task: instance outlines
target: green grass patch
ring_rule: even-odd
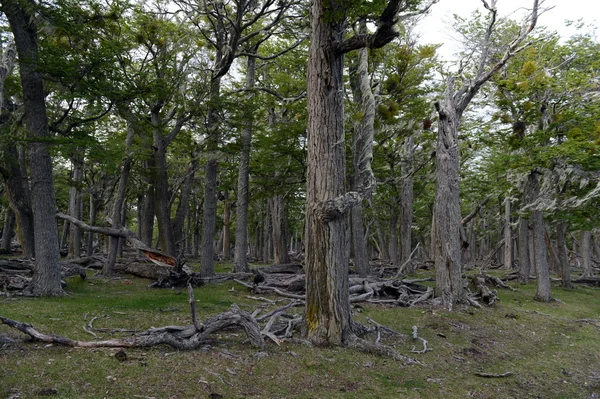
[[[20,340],[17,345],[0,347],[0,398],[18,394],[23,398],[49,397],[66,398],[125,398],[144,397],[167,398],[564,398],[600,398],[600,289],[579,286],[576,290],[553,287],[553,296],[561,301],[546,304],[533,301],[535,287],[534,283],[524,286],[513,284],[518,291],[499,290],[500,301],[495,309],[462,308],[451,312],[429,306],[406,308],[362,304],[354,308],[354,319],[366,324],[368,317],[407,336],[384,340],[400,353],[420,360],[424,366],[406,366],[394,361],[345,348],[313,348],[285,343],[278,347],[269,341],[263,354],[246,344],[242,333],[219,333],[213,344],[198,351],[184,352],[165,347],[127,350],[129,361],[119,362],[114,356],[116,349],[73,349],[22,341],[23,334],[0,325],[0,333]],[[1,298],[0,315],[31,324],[40,331],[83,340],[106,339],[122,335],[99,333],[95,338],[83,329],[93,318],[95,327],[143,330],[153,326],[191,324],[186,290],[160,290],[147,288],[148,281],[137,279],[102,279],[92,277],[85,281],[75,277],[68,280],[67,297],[54,299]],[[207,284],[194,290],[200,320],[228,309],[234,303],[250,311],[265,304],[248,298],[249,292],[235,283]],[[420,337],[427,340],[431,351],[421,354],[412,352],[423,347],[409,336],[416,325]],[[476,376],[476,372],[503,373],[514,372],[511,377],[486,379]],[[228,271],[232,264],[220,263],[216,268],[221,272]],[[421,278],[432,273],[420,271]],[[299,307],[291,312],[303,312]]]

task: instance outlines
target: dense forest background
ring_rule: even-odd
[[[482,3],[481,11],[466,19],[455,17],[454,28],[463,42],[458,64],[438,59],[436,43],[420,44],[413,33],[420,16],[436,4],[417,1],[313,2],[310,14],[308,2],[287,0],[229,1],[3,1],[1,22],[0,119],[2,252],[35,259],[37,269],[28,291],[34,295],[61,295],[59,255],[72,259],[104,254],[104,274],[111,275],[128,236],[176,260],[175,267],[198,258],[204,277],[215,275],[214,260],[232,260],[234,272],[249,271],[249,261],[282,264],[306,259],[308,297],[331,297],[318,289],[331,285],[344,294],[344,273],[368,274],[373,260],[391,264],[405,274],[428,263],[436,269],[436,296],[449,306],[465,300],[460,272],[467,268],[500,267],[517,272],[523,283],[535,274],[538,285],[536,299],[550,301],[550,273],[559,275],[564,286],[571,286],[571,269],[592,278],[600,260],[600,100],[600,47],[593,27],[581,26],[576,36],[565,38],[543,26],[543,8],[536,2],[523,22],[498,18],[495,1]]]

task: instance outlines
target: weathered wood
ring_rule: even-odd
[[[249,313],[239,309],[236,305],[232,305],[231,309],[210,318],[203,323],[200,330],[193,326],[171,326],[149,329],[133,337],[107,340],[87,341],[73,340],[69,338],[41,333],[35,329],[31,325],[0,316],[1,323],[18,330],[30,336],[33,340],[70,347],[92,348],[105,347],[148,347],[160,345],[168,345],[179,350],[193,350],[208,342],[211,334],[235,327],[243,329],[246,333],[252,345],[262,349],[265,345],[257,322]]]

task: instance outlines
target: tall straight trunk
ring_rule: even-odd
[[[389,222],[389,251],[390,259],[393,265],[399,266],[398,261],[399,261],[398,256],[398,206],[392,206]]]
[[[210,90],[210,108],[208,112],[208,147],[209,153],[205,168],[204,200],[202,230],[201,262],[201,274],[204,276],[210,276],[214,275],[214,238],[216,230],[217,208],[217,192],[218,162],[215,155],[218,147],[218,119],[220,92],[220,78],[212,80]]]
[[[134,128],[129,121],[125,145],[125,154],[122,161],[121,174],[117,191],[113,206],[111,217],[112,217],[112,228],[117,229],[122,227],[124,208],[129,181],[130,174],[133,162],[131,150],[134,134]],[[106,261],[103,272],[106,275],[113,275],[117,256],[119,249],[120,237],[109,236],[109,247]]]
[[[404,177],[401,188],[400,215],[400,260],[399,265],[405,265],[404,272],[409,274],[413,272],[412,262],[408,262],[412,249],[412,232],[413,210],[413,204],[414,200],[413,187],[414,182],[413,177],[414,141],[412,134],[406,141],[404,145],[401,167],[401,173]]]
[[[511,225],[511,203],[509,198],[507,197],[504,202],[504,241],[504,270],[511,270],[513,266],[513,243]]]
[[[593,273],[592,260],[591,231],[587,230],[581,231],[580,244],[580,252],[582,260],[582,264],[583,272],[584,277],[592,277]]]
[[[146,188],[141,205],[141,216],[139,220],[140,240],[146,245],[151,248],[153,247],[154,222],[155,216],[155,191],[152,182],[152,178],[150,174],[147,174],[144,178],[146,184]],[[149,157],[145,162],[144,166],[147,171],[152,168],[153,162]]]
[[[379,257],[382,260],[390,260],[389,248],[388,243],[379,222],[377,218],[375,218],[374,223],[375,223],[377,238]]]
[[[375,180],[371,169],[372,147],[374,137],[375,100],[371,87],[371,81],[368,70],[369,60],[369,49],[361,48],[358,53],[355,73],[351,77],[354,100],[361,118],[355,122],[353,131],[352,144],[353,171],[351,181],[352,190],[362,194],[363,199],[370,199],[375,186]],[[351,222],[354,258],[355,267],[361,277],[366,277],[369,272],[369,261],[367,253],[367,242],[364,230],[362,202],[358,202],[351,210]],[[361,19],[360,26],[361,35],[366,33],[366,21]]]
[[[70,158],[73,164],[72,180],[72,184],[69,191],[69,215],[78,220],[82,220],[82,197],[81,186],[83,179],[83,160],[81,156],[81,150],[77,150],[78,154]],[[81,258],[82,231],[79,227],[72,223],[70,225],[68,258]]]
[[[223,202],[224,203],[223,218],[223,240],[222,244],[223,260],[228,262],[231,258],[231,232],[230,228],[231,222],[231,204],[229,201],[229,193],[225,190]]]
[[[273,227],[271,218],[269,217],[271,213],[271,204],[268,200],[266,203],[266,210],[264,216],[263,230],[262,241],[263,241],[262,248],[263,251],[262,256],[264,262],[269,262],[272,258],[272,250],[273,238],[272,233]]]
[[[19,236],[24,256],[28,259],[33,259],[35,255],[34,221],[31,200],[31,194],[25,168],[20,165],[25,160],[20,157],[25,158],[24,151],[19,151],[17,147],[8,143],[8,147],[5,149],[3,162],[5,166],[6,174],[3,178],[5,179],[5,185],[8,199],[12,209],[15,213]]]
[[[193,214],[193,242],[192,257],[197,260],[199,255],[200,241],[200,207],[201,205],[197,203],[196,197],[194,195],[193,204],[194,211]]]
[[[460,225],[461,219],[459,195],[459,162],[458,129],[462,112],[456,109],[451,99],[445,102],[446,107],[436,103],[439,117],[438,126],[438,135],[436,147],[436,193],[434,205],[432,228],[432,250],[435,263],[436,277],[436,295],[441,299],[443,304],[451,308],[455,303],[463,302],[466,298],[462,277],[462,266],[460,262]]]
[[[89,198],[89,224],[93,226],[97,225],[97,217],[99,208],[100,200],[96,197],[96,193],[92,191]],[[87,251],[86,249],[87,256],[91,256],[94,251],[94,233],[90,231],[87,237]]]
[[[545,241],[544,232],[545,227],[544,224],[542,211],[535,209],[531,211],[532,218],[535,257],[535,263],[537,279],[537,287],[535,299],[542,302],[549,302],[551,298],[550,293],[550,281],[547,254],[547,250]],[[531,199],[534,201],[539,195],[539,183],[538,179],[539,172],[533,170],[528,177],[532,195]]]
[[[557,223],[556,230],[556,236],[557,254],[559,261],[559,266],[561,278],[561,283],[562,287],[569,288],[574,288],[571,282],[570,273],[570,265],[568,260],[566,244],[566,235],[568,227],[568,222],[565,220],[561,220]]]
[[[184,254],[185,241],[184,234],[184,227],[186,216],[188,216],[190,212],[190,197],[191,199],[195,178],[195,174],[197,167],[197,161],[196,154],[192,154],[191,159],[186,171],[186,176],[180,191],[179,201],[175,216],[173,223],[173,235],[177,256],[180,256]],[[188,220],[188,227],[189,225],[189,218]]]
[[[274,264],[285,264],[290,263],[290,259],[288,251],[288,236],[287,217],[284,202],[284,195],[278,195],[270,198],[271,204],[272,234],[273,246],[273,260]]]
[[[64,295],[61,283],[61,274],[58,232],[55,216],[56,208],[52,171],[52,160],[47,147],[47,140],[51,137],[49,133],[42,76],[38,68],[39,63],[37,29],[34,15],[28,14],[35,7],[25,7],[19,0],[3,0],[1,3],[3,11],[9,22],[13,33],[18,54],[25,115],[25,123],[30,142],[29,149],[31,192],[35,237],[35,268],[29,291],[32,295],[57,296]]]
[[[346,343],[351,333],[351,320],[348,285],[347,219],[344,211],[337,208],[344,205],[345,184],[345,169],[343,76],[344,56],[334,50],[334,44],[343,40],[344,22],[333,22],[324,0],[313,0],[310,17],[312,30],[308,62],[308,116],[306,218],[306,302],[305,317],[307,338],[315,344],[322,345],[326,344],[339,345]]]
[[[162,250],[167,254],[176,258],[177,253],[173,228],[173,223],[171,217],[171,209],[169,185],[166,156],[167,144],[159,130],[160,119],[157,113],[152,113],[154,145],[154,169],[152,174],[155,193],[154,202],[155,200],[155,210],[161,243]]]
[[[246,115],[246,123],[241,133],[241,148],[238,170],[237,194],[236,205],[236,220],[235,243],[233,269],[234,272],[244,272],[249,270],[247,255],[248,251],[248,217],[249,195],[249,168],[251,152],[251,146],[253,127],[253,114]],[[249,99],[252,99],[254,95],[252,91],[255,84],[256,58],[252,56],[248,56],[247,62],[246,89],[249,90]]]
[[[529,236],[529,221],[527,217],[521,216],[519,220],[518,250],[519,256],[519,280],[522,284],[526,284],[529,282],[530,266]]]
[[[7,208],[5,214],[5,219],[2,231],[2,249],[4,253],[9,254],[12,252],[11,249],[12,238],[13,238],[15,232],[14,230],[15,220],[16,222],[15,213],[9,208]]]

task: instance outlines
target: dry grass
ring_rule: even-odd
[[[164,347],[127,351],[129,360],[119,363],[112,349],[70,349],[23,341],[20,333],[1,325],[0,333],[19,339],[19,344],[0,347],[0,397],[115,398],[484,398],[600,398],[600,289],[586,287],[570,290],[554,288],[553,295],[564,303],[543,304],[532,301],[534,286],[519,287],[519,292],[500,291],[500,305],[490,310],[461,309],[451,312],[424,306],[410,309],[364,305],[355,308],[355,319],[364,322],[370,318],[410,336],[413,324],[418,326],[420,336],[428,340],[431,351],[424,354],[411,353],[412,348],[421,349],[422,345],[410,338],[387,341],[399,352],[421,360],[426,366],[404,366],[394,361],[342,348],[311,348],[298,345],[268,343],[267,351],[259,352],[243,343],[244,334],[224,334],[216,336],[214,345],[195,352],[180,352]],[[30,323],[40,331],[82,339],[95,339],[83,328],[95,316],[94,327],[145,329],[154,326],[190,323],[185,290],[148,290],[145,281],[90,279],[84,282],[74,278],[69,281],[67,299],[0,299],[0,315]],[[250,310],[261,304],[248,298],[244,288],[228,283],[221,285],[206,285],[195,290],[200,318],[225,310],[233,303]],[[476,372],[501,373],[514,372],[511,377],[488,379],[476,376]],[[112,334],[100,334],[97,338],[110,338]]]

